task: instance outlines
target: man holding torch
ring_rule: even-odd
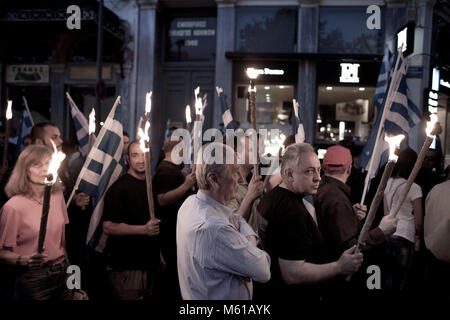
[[[359,204],[353,205],[350,200],[351,192],[350,188],[346,183],[352,168],[352,158],[350,150],[340,145],[337,145],[332,147],[328,148],[323,160],[323,164],[324,176],[319,187],[314,201],[318,222],[319,229],[323,235],[325,246],[325,259],[329,262],[335,261],[346,250],[357,244],[358,236],[362,226],[361,221],[366,215],[366,207]],[[395,232],[396,224],[396,219],[391,216],[384,216],[379,225],[379,226],[369,231],[367,236],[364,249],[372,247],[384,242],[387,236]],[[329,293],[339,296],[346,285],[343,276],[329,281],[328,286]]]
[[[153,281],[156,270],[160,262],[159,227],[159,219],[150,219],[149,203],[147,197],[144,153],[141,149],[138,141],[132,141],[129,146],[128,152],[129,162],[129,168],[126,174],[120,177],[107,191],[104,202],[103,225],[104,234],[109,235],[105,250],[109,257],[108,266],[108,277],[113,289],[114,298],[120,300],[139,300],[152,295]]]

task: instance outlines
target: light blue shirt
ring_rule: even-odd
[[[177,221],[177,258],[179,280],[182,297],[187,300],[252,300],[252,281],[265,282],[270,279],[270,259],[269,255],[252,244],[246,237],[251,236],[257,236],[253,230],[241,216],[233,213],[225,206],[198,190],[198,194],[188,197],[179,210]],[[239,232],[229,219],[233,214],[241,224]]]

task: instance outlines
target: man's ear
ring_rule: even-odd
[[[289,180],[291,180],[293,177],[293,172],[291,168],[286,168],[284,171],[284,176]]]
[[[350,175],[351,174],[352,166],[351,164],[347,169],[347,174]]]
[[[208,184],[212,190],[216,190],[216,189],[218,185],[217,175],[211,172],[207,174],[207,180]]]
[[[37,138],[36,137],[35,142],[34,144],[41,145],[45,145],[42,139],[41,138]]]

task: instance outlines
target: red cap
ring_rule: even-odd
[[[328,148],[323,160],[324,169],[328,171],[332,171],[345,169],[349,167],[352,163],[352,157],[349,149],[339,145]]]

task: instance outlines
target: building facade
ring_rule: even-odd
[[[423,110],[427,109],[425,102],[431,80],[431,71],[436,65],[433,57],[441,48],[435,48],[436,30],[444,29],[444,39],[450,23],[436,14],[435,6],[449,7],[439,1],[390,1],[274,0],[201,0],[191,1],[169,0],[143,0],[127,1],[105,0],[105,6],[119,18],[125,36],[121,39],[120,58],[109,65],[110,76],[106,82],[115,88],[109,95],[122,95],[122,108],[127,120],[124,126],[131,136],[135,136],[135,128],[144,111],[146,92],[153,91],[152,112],[153,159],[157,156],[163,141],[168,120],[174,125],[183,127],[186,105],[194,106],[194,90],[198,85],[207,98],[204,128],[220,128],[222,123],[221,110],[215,87],[220,86],[226,95],[235,120],[244,128],[250,128],[247,97],[248,79],[244,70],[249,67],[257,68],[261,74],[256,81],[257,124],[259,128],[277,128],[287,136],[293,132],[292,98],[300,102],[300,117],[305,129],[306,140],[319,148],[324,148],[344,138],[352,139],[359,145],[364,145],[376,117],[373,101],[378,74],[385,47],[395,52],[398,42],[397,33],[406,25],[412,25],[414,42],[407,58],[410,99]],[[66,62],[61,67],[51,65],[50,89],[60,100],[51,99],[52,117],[62,124],[67,137],[70,119],[64,108],[64,90],[71,86],[92,85],[91,80],[70,78],[74,73],[71,68],[80,68],[79,64]],[[442,93],[438,112],[442,127],[440,138],[444,153],[450,162],[448,101]],[[409,143],[413,149],[419,150],[424,138],[423,126],[418,125],[411,134]],[[5,74],[10,62],[0,61],[3,65],[2,87],[11,87]],[[101,116],[106,116],[111,100],[106,100],[101,106]],[[448,62],[440,62],[442,77],[448,69]],[[80,75],[89,74],[78,69]]]

